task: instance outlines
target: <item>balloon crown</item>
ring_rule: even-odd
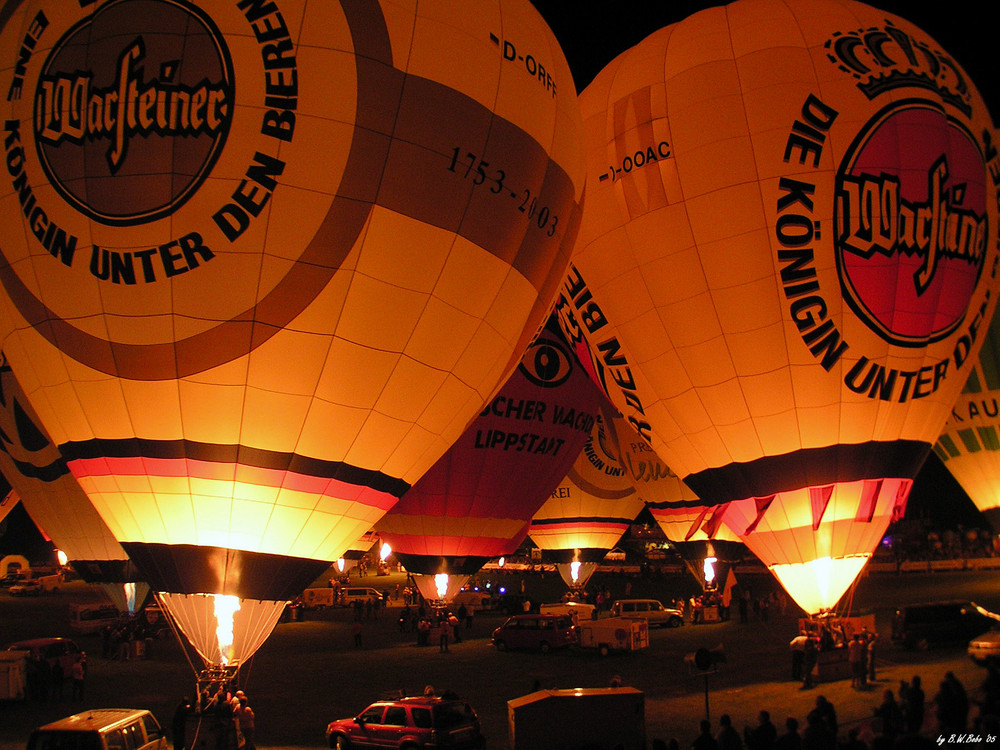
[[[972,109],[971,94],[964,74],[949,56],[939,49],[932,48],[928,41],[916,38],[889,22],[882,28],[875,27],[844,33],[838,32],[825,43],[828,58],[840,68],[859,80],[858,87],[870,100],[889,90],[905,87],[917,87],[935,91],[945,101],[969,117]]]

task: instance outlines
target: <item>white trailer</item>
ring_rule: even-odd
[[[579,647],[598,649],[603,656],[613,651],[634,651],[649,647],[649,627],[647,619],[617,617],[592,620],[582,620],[577,624],[578,642]]]

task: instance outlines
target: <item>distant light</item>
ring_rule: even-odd
[[[505,557],[500,557],[498,561],[498,566],[502,569],[505,565]]]
[[[68,556],[64,551],[60,550],[56,550],[57,558],[58,562],[60,566],[66,566],[68,562]]]

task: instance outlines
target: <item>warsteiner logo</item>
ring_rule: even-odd
[[[890,104],[874,117],[848,150],[837,178],[835,210],[836,226],[835,251],[845,299],[867,325],[892,344],[903,346],[922,346],[949,336],[962,323],[984,267],[988,234],[984,159],[973,137],[957,121],[926,100],[913,99]],[[900,153],[899,142],[908,143],[906,153]]]
[[[221,35],[208,15],[182,0],[120,0],[111,2],[69,30],[55,45],[44,65],[35,94],[35,141],[41,163],[52,185],[73,206],[92,219],[114,226],[149,222],[173,212],[196,192],[222,150],[233,115],[233,67]]]

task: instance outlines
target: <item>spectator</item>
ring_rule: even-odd
[[[773,723],[771,722],[769,712],[765,710],[761,710],[758,715],[758,724],[755,728],[746,727],[744,734],[748,750],[773,750],[777,738],[777,730]]]
[[[902,706],[905,732],[910,733],[918,733],[923,726],[925,710],[925,694],[921,685],[921,680],[920,676],[914,676],[905,691],[905,695],[901,695],[903,702]]]
[[[692,744],[692,750],[720,750],[717,740],[712,736],[711,729],[711,723],[707,720],[703,719],[700,723],[700,733]]]
[[[717,742],[720,750],[742,750],[743,746],[742,740],[739,734],[732,725],[731,718],[728,714],[722,714],[719,719],[720,729],[716,737]]]
[[[819,695],[816,699],[815,707],[810,713],[807,718],[807,723],[812,724],[809,720],[815,713],[826,726],[833,737],[836,738],[838,731],[838,724],[836,710],[832,703],[830,703],[824,695]]]
[[[174,712],[171,725],[174,750],[184,750],[186,746],[186,726],[188,717],[192,711],[192,705],[189,698],[185,695],[181,700]]]
[[[775,750],[801,750],[802,744],[802,738],[798,731],[799,723],[797,719],[793,717],[787,717],[785,723],[786,732],[778,738],[775,743]]]
[[[86,662],[82,659],[78,659],[72,666],[71,678],[72,682],[71,689],[72,699],[82,701],[84,698],[84,694],[86,671]]]
[[[874,711],[875,717],[880,721],[881,727],[881,733],[889,742],[893,742],[900,732],[902,725],[902,712],[900,706],[896,701],[892,690],[886,689],[883,694],[883,702]]]

